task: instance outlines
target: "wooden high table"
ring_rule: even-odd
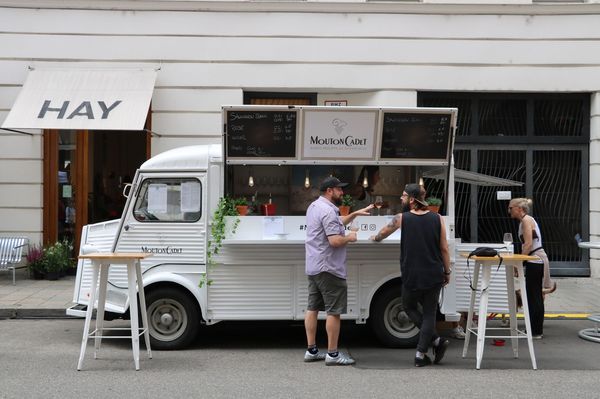
[[[492,270],[498,266],[500,260],[498,256],[490,257],[482,257],[476,256],[469,258],[474,260],[473,289],[471,290],[469,311],[468,315],[466,333],[462,357],[466,357],[471,334],[477,335],[476,362],[476,370],[480,368],[486,338],[511,338],[514,357],[518,359],[518,339],[527,339],[533,370],[537,368],[532,339],[525,280],[522,262],[527,261],[539,260],[538,256],[532,256],[517,254],[501,254],[505,271],[510,318],[510,328],[494,328],[486,329],[488,302],[489,293],[488,289],[491,280]],[[522,301],[526,330],[522,331],[517,328],[517,310],[514,277],[514,270],[518,271],[518,278]],[[472,320],[477,292],[480,292],[478,326],[474,329]],[[510,336],[502,335],[487,335],[487,330],[506,330],[510,330]],[[482,273],[481,290],[478,289],[479,285],[480,275]],[[468,254],[464,253],[460,255],[467,258]]]
[[[100,348],[102,338],[131,338],[135,369],[139,371],[139,336],[144,334],[148,357],[152,359],[146,309],[144,290],[142,278],[140,260],[152,255],[147,253],[92,253],[79,256],[79,259],[91,259],[93,270],[89,303],[87,308],[80,354],[77,370],[81,370],[86,349],[88,339],[95,338],[95,347],[94,358],[97,358],[97,354]],[[104,328],[103,326],[109,268],[111,264],[127,264],[128,292],[130,304],[130,318],[131,324],[130,328]],[[95,329],[90,332],[90,325],[96,297],[96,289],[99,279],[97,312]],[[102,332],[110,330],[130,330],[130,336],[104,336]],[[137,294],[139,292],[142,321],[142,332],[139,331]]]

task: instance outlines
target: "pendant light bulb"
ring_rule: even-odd
[[[424,186],[424,182],[422,177],[420,177],[419,181],[419,185],[422,186]]]
[[[366,175],[366,173],[363,179],[362,186],[365,188],[367,188],[369,185],[368,179]]]
[[[253,176],[250,175],[248,181],[248,185],[249,187],[253,187],[254,185],[254,181]]]
[[[305,176],[304,185],[305,189],[309,189],[310,187],[309,171],[308,167],[305,171]]]

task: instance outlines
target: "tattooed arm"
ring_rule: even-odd
[[[371,236],[370,239],[378,242],[386,238],[399,228],[401,228],[402,220],[402,214],[396,214],[390,222],[390,223],[381,229],[375,236]]]

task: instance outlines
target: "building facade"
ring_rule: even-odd
[[[181,145],[217,143],[221,140],[221,106],[248,103],[298,103],[323,105],[329,102],[361,106],[458,106],[460,122],[454,161],[464,169],[522,181],[525,186],[512,189],[512,195],[533,197],[553,258],[553,274],[600,276],[600,252],[578,250],[573,237],[578,232],[585,240],[600,241],[600,30],[600,3],[590,2],[472,1],[420,1],[264,2],[224,1],[0,0],[0,124],[8,118],[32,73],[48,71],[155,71],[150,105],[139,127],[104,128],[95,126],[13,126],[0,131],[0,235],[25,235],[34,243],[65,237],[76,239],[80,225],[119,216],[121,190],[139,164],[148,157]],[[457,228],[463,241],[500,241],[502,230],[511,228],[502,202],[494,195],[504,188],[467,186],[457,189]],[[109,102],[96,109],[83,101],[65,108],[64,117],[75,121],[108,114]],[[54,115],[60,115],[63,103],[53,102],[47,106]]]

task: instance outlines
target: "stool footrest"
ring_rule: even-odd
[[[528,338],[526,332],[517,329],[516,331],[517,335],[485,335],[484,338],[498,338],[503,339],[520,338],[518,339]],[[479,336],[477,330],[468,329],[467,332],[472,334],[476,336]],[[486,328],[486,330],[504,330],[507,328]]]
[[[123,331],[128,330],[126,331],[131,331],[131,329],[129,328],[117,328],[113,327],[111,328],[102,328],[100,334],[98,334],[99,330],[98,329],[92,330],[94,331],[89,332],[87,338],[89,339],[94,338],[119,339],[132,338],[132,335],[126,335],[128,336],[123,335],[117,336],[110,336],[102,335],[101,332],[104,331],[119,330]],[[142,335],[146,332],[146,329],[140,329],[138,335],[137,334],[138,337]]]

